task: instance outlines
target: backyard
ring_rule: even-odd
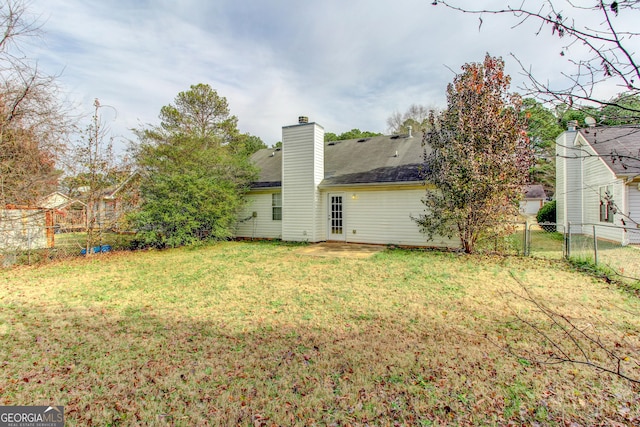
[[[0,271],[0,405],[64,405],[66,425],[387,425],[502,425],[511,423],[531,425],[638,425],[640,419],[640,374],[640,299],[616,286],[577,272],[559,260],[490,256],[472,256],[446,252],[386,250],[366,258],[308,256],[301,253],[304,246],[262,242],[224,242],[208,246],[172,250],[107,253]],[[579,363],[557,363],[559,356],[573,359]]]

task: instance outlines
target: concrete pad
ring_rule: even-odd
[[[385,246],[377,245],[373,245],[332,242],[323,242],[299,248],[296,252],[302,255],[325,257],[361,258],[360,259],[371,257],[374,254],[385,250]]]

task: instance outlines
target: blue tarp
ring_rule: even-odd
[[[110,245],[102,245],[100,246],[96,246],[91,249],[93,253],[108,252],[112,249]],[[85,247],[85,249],[82,249],[81,252],[82,255],[86,255],[87,252]]]

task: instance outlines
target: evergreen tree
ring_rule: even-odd
[[[139,211],[132,215],[131,219],[138,231],[143,244],[158,247],[172,247],[191,244],[201,241],[231,238],[238,214],[244,203],[244,196],[256,172],[248,160],[247,140],[237,131],[237,117],[230,115],[226,100],[208,85],[198,84],[191,87],[189,91],[179,93],[174,104],[163,107],[160,114],[161,124],[157,126],[136,131],[141,143],[133,150],[141,173],[141,185],[140,190],[142,201]],[[250,143],[257,143],[252,138]]]

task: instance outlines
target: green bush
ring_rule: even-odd
[[[554,201],[547,203],[538,211],[537,216],[537,221],[539,224],[548,223],[553,223],[553,225],[540,225],[544,230],[548,232],[556,232],[556,201]]]

